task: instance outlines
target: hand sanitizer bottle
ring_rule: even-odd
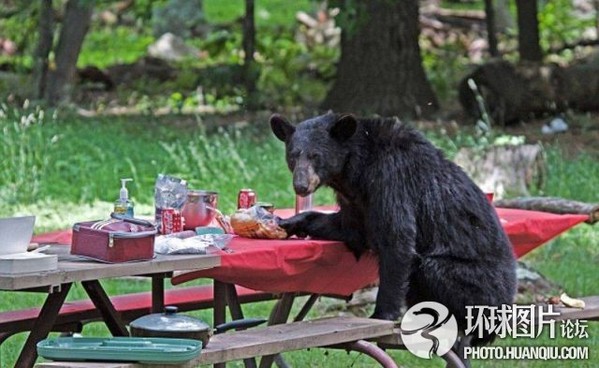
[[[115,201],[114,206],[114,213],[123,215],[127,217],[134,218],[134,206],[133,202],[129,200],[128,195],[128,191],[126,187],[126,183],[134,179],[128,178],[120,179],[122,186],[120,190],[119,199]]]

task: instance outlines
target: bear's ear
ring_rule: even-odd
[[[277,114],[271,115],[270,121],[271,129],[277,138],[282,141],[285,142],[289,136],[291,136],[295,131],[295,127],[288,122],[283,116]]]
[[[339,118],[337,120],[330,129],[330,133],[331,137],[341,142],[343,142],[347,140],[353,136],[357,128],[357,119],[353,115],[349,114],[347,115],[343,115]]]

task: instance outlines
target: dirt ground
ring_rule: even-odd
[[[585,153],[598,158],[599,160],[599,113],[593,114],[569,114],[564,117],[569,127],[567,131],[563,133],[551,134],[544,134],[541,132],[542,126],[550,120],[550,118],[536,120],[501,129],[504,133],[512,135],[522,135],[526,137],[527,142],[539,142],[556,146],[562,149],[564,153],[570,157]]]

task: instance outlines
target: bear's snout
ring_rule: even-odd
[[[313,169],[312,165],[298,165],[293,172],[293,182],[294,190],[298,195],[302,196],[306,196],[314,192],[317,188],[320,183],[320,179]]]

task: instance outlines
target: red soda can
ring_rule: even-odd
[[[183,226],[182,225],[182,220],[181,213],[177,210],[173,208],[163,208],[161,215],[161,227],[160,229],[162,234],[170,234],[182,231]]]
[[[238,198],[238,209],[250,208],[251,207],[256,203],[256,194],[254,190],[250,189],[242,189],[239,191]]]

